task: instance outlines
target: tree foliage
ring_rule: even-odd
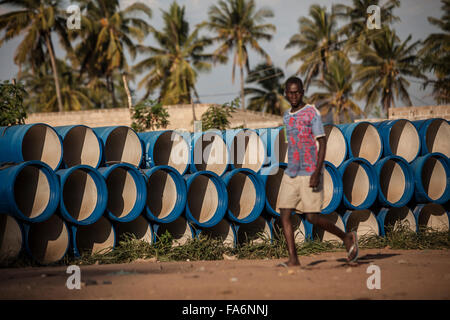
[[[27,94],[22,84],[13,84],[8,81],[4,81],[0,86],[0,126],[7,126],[21,124],[25,124],[25,119],[27,118],[27,114],[23,104],[24,96]]]
[[[230,122],[229,118],[232,117],[232,113],[236,112],[235,109],[240,107],[239,102],[239,98],[235,98],[231,103],[226,103],[220,106],[216,105],[210,106],[205,113],[203,113],[201,118],[202,124],[202,130],[205,131],[212,129],[225,130],[229,128]]]
[[[132,121],[133,121],[131,126],[135,131],[140,132],[162,128],[166,128],[169,124],[169,114],[166,108],[163,107],[162,103],[158,102],[154,100],[149,99],[142,101],[133,107]]]

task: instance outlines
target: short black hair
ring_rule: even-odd
[[[286,80],[285,85],[285,90],[287,90],[288,86],[292,84],[296,84],[301,92],[302,90],[303,92],[303,83],[301,79],[295,76],[292,76]]]

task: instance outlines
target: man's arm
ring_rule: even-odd
[[[323,165],[325,157],[326,149],[326,140],[325,136],[323,136],[316,139],[318,140],[319,146],[317,160],[316,168],[310,179],[310,187],[313,188],[317,188],[319,184],[320,180],[320,175]]]

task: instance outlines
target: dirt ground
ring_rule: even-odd
[[[67,273],[67,266],[47,267],[8,268],[0,270],[0,299],[117,299],[200,300],[273,300],[332,299],[400,299],[450,299],[450,250],[421,250],[361,249],[358,263],[351,266],[345,263],[345,252],[336,252],[300,257],[303,268],[295,267],[286,268],[275,266],[285,260],[236,260],[171,262],[141,261],[125,264],[80,266],[81,288],[69,290],[66,283],[71,274]],[[366,283],[375,284],[373,267],[367,268],[373,264],[379,267],[380,288],[369,289]]]

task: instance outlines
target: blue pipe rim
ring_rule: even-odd
[[[185,212],[187,219],[195,225],[200,228],[206,228],[214,226],[224,218],[227,211],[228,201],[228,195],[226,187],[224,183],[220,178],[219,175],[211,171],[198,171],[186,177],[186,185],[187,195],[188,195],[190,186],[196,178],[200,175],[204,175],[208,177],[214,184],[216,188],[218,195],[218,204],[216,210],[211,219],[203,223],[194,218],[189,207],[189,203],[190,202],[186,201]]]
[[[278,162],[280,163],[274,163],[269,166],[265,167],[261,170],[259,174],[264,186],[264,191],[266,190],[268,177],[270,174],[270,172],[276,168],[285,170],[287,167],[287,163],[283,162]],[[276,212],[275,210],[270,204],[268,200],[268,197],[266,195],[265,208],[266,212],[272,216],[275,217],[279,217],[280,213]]]
[[[450,196],[450,173],[449,160],[444,154],[435,152],[436,153],[429,153],[423,156],[418,157],[414,162],[413,165],[414,170],[413,170],[415,189],[415,197],[417,202],[422,202],[423,198],[427,202],[431,202],[440,204],[444,204],[449,200]],[[443,166],[447,176],[447,180],[446,187],[443,193],[440,198],[434,200],[429,197],[423,186],[422,181],[422,171],[424,163],[431,157],[435,157]]]
[[[44,221],[51,217],[57,209],[60,199],[60,185],[57,176],[52,168],[47,164],[39,160],[29,160],[31,161],[22,162],[14,166],[14,170],[13,179],[14,183],[9,185],[7,191],[11,195],[11,199],[15,199],[14,194],[14,186],[18,175],[23,168],[27,166],[35,166],[44,173],[46,177],[49,184],[50,193],[48,203],[46,207],[40,215],[34,218],[29,218],[25,216],[19,208],[15,200],[9,203],[12,207],[12,214],[21,220],[27,222],[35,223]]]
[[[350,158],[342,163],[338,169],[343,179],[345,171],[350,164],[354,162],[359,163],[361,167],[365,170],[369,180],[369,188],[367,196],[365,200],[361,204],[354,206],[350,202],[343,191],[343,201],[342,201],[346,208],[353,210],[362,210],[367,209],[372,206],[377,198],[378,194],[379,187],[378,178],[375,170],[368,160],[361,158]]]
[[[81,253],[78,247],[77,242],[77,233],[79,228],[82,227],[89,227],[93,225],[94,223],[98,222],[98,220],[92,224],[86,225],[78,225],[70,224],[69,233],[69,247],[73,254],[75,258],[79,258],[81,257]],[[114,224],[108,217],[104,216],[103,217],[111,226],[112,231],[113,235],[113,243],[112,250],[114,250],[117,244],[117,232],[116,228]]]
[[[329,203],[327,207],[323,208],[321,211],[322,214],[329,214],[333,212],[338,208],[342,201],[343,191],[343,187],[342,178],[340,173],[336,167],[329,161],[324,161],[324,166],[323,170],[327,170],[329,173],[333,182],[333,196]],[[337,197],[334,196],[337,195]]]
[[[73,129],[77,127],[83,127],[88,129],[93,133],[96,138],[98,142],[99,148],[99,158],[95,166],[92,166],[97,169],[100,165],[101,165],[103,157],[103,145],[102,141],[94,129],[86,125],[81,124],[77,124],[77,125],[66,126],[62,126],[56,127],[54,128],[60,137],[62,142],[62,146],[64,143],[65,138],[69,132]],[[60,127],[70,127],[70,129],[63,135],[59,133],[58,128]],[[64,153],[63,155],[63,159],[61,164],[58,168],[62,168],[64,164],[64,168],[68,168],[68,167],[64,160]]]
[[[164,165],[160,165],[151,168],[144,171],[144,175],[147,185],[149,177],[155,172],[161,170],[167,173],[171,177],[174,182],[177,189],[177,198],[175,202],[174,208],[170,214],[163,218],[159,218],[153,214],[147,204],[147,200],[144,208],[146,217],[151,221],[157,223],[170,223],[174,221],[180,217],[184,210],[186,206],[187,198],[187,189],[186,184],[181,174],[177,170],[170,166]]]
[[[407,205],[412,198],[414,194],[414,175],[410,166],[408,162],[403,158],[399,156],[394,155],[390,155],[383,158],[378,161],[374,166],[374,168],[377,174],[379,187],[378,190],[378,200],[383,206],[398,207],[402,207]],[[386,162],[391,160],[400,166],[402,170],[405,177],[405,190],[401,198],[396,203],[388,201],[385,195],[383,194],[381,186],[379,181],[381,177],[381,171]]]
[[[265,191],[262,182],[255,171],[247,168],[237,168],[225,174],[222,179],[227,187],[233,176],[239,173],[242,173],[249,177],[253,184],[254,185],[256,197],[255,198],[255,205],[249,214],[243,219],[239,219],[233,214],[228,205],[227,212],[227,217],[234,222],[239,223],[250,223],[257,219],[260,215],[265,205]],[[230,199],[230,197],[227,198]]]
[[[108,195],[107,188],[105,180],[101,174],[94,168],[90,166],[86,165],[79,165],[67,169],[63,176],[60,175],[60,187],[61,185],[60,194],[61,192],[60,201],[60,211],[62,216],[66,221],[76,225],[87,225],[95,223],[102,216],[106,209],[108,201]],[[97,189],[97,203],[93,211],[88,218],[82,220],[78,220],[74,219],[68,211],[64,203],[64,199],[63,194],[64,190],[64,186],[67,179],[75,170],[82,170],[89,174],[94,181]]]
[[[136,199],[135,203],[133,207],[127,215],[121,218],[114,215],[108,208],[106,205],[105,212],[112,221],[123,222],[130,222],[137,218],[141,214],[145,207],[146,203],[147,189],[146,182],[143,176],[139,170],[135,166],[128,163],[117,163],[105,168],[105,170],[100,171],[106,182],[109,176],[115,169],[119,168],[123,168],[129,172],[133,179],[136,185]],[[139,190],[144,190],[144,192],[139,192]],[[107,189],[108,187],[106,183]],[[108,194],[109,197],[109,191]]]

